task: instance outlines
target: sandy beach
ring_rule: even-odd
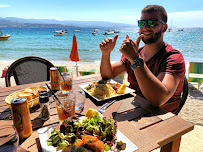
[[[197,85],[198,84],[194,83],[193,84],[189,83],[189,92],[187,100],[185,104],[179,114],[179,116],[185,120],[190,122],[194,124],[195,126],[194,130],[182,136],[181,144],[180,148],[180,152],[193,152],[191,151],[199,152],[203,152],[203,104],[202,105],[203,99],[203,84],[200,88],[200,90],[197,89]],[[77,68],[80,70],[95,69],[99,69],[99,63],[95,64],[96,63],[84,63],[86,64],[82,64]],[[76,68],[74,67],[75,63],[70,64],[68,65],[62,64],[56,63],[58,64],[52,63],[57,66],[60,65],[67,66],[68,69],[73,69],[73,76],[76,76]],[[6,67],[10,65],[12,63],[6,62],[0,62],[0,77],[2,74],[2,70]],[[5,78],[0,78],[0,88],[5,87]],[[12,80],[12,85],[15,85],[14,80]],[[186,67],[188,67],[188,63],[187,62]],[[160,150],[154,150],[154,152],[155,152]]]

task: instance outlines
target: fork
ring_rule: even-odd
[[[104,104],[96,110],[101,113],[101,114],[105,112],[105,108],[106,109],[117,100],[113,100],[113,101],[108,102]]]

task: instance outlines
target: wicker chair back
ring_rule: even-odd
[[[45,81],[49,81],[50,79],[50,74],[49,69],[54,66],[52,63],[45,59],[39,57],[33,56],[27,56],[29,57],[24,57],[17,60],[13,63],[10,66],[7,71],[5,80],[6,82],[6,87],[11,86],[11,81],[10,79],[13,74],[14,78],[16,85],[19,85],[32,83]]]

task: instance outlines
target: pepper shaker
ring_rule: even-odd
[[[40,92],[39,93],[39,99],[41,112],[40,115],[42,120],[48,120],[50,116],[49,109],[49,99],[47,91],[42,91]]]

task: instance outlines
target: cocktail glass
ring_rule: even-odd
[[[60,122],[62,122],[66,119],[69,118],[70,120],[74,117],[75,113],[75,104],[76,98],[75,94],[71,92],[66,94],[65,94],[61,92],[61,93],[58,94],[57,97],[59,100],[59,101],[55,99],[54,100],[56,101],[56,105],[58,113],[58,115]]]
[[[63,94],[68,93],[72,90],[72,78],[73,80],[72,72],[63,72],[65,73],[61,73],[60,80],[60,87]]]

